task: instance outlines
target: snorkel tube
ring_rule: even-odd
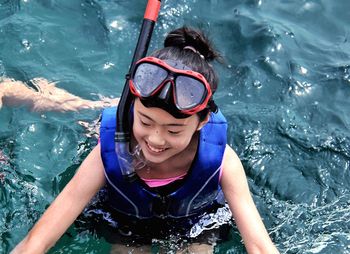
[[[117,110],[115,139],[114,137],[115,144],[115,148],[121,172],[124,178],[131,182],[136,179],[135,167],[132,164],[133,158],[133,154],[130,150],[131,130],[129,115],[131,107],[133,101],[133,97],[129,89],[129,82],[130,76],[135,67],[135,63],[140,59],[146,56],[153,30],[160,8],[161,0],[148,0],[140,33],[128,74],[126,76],[126,80],[118,106]]]

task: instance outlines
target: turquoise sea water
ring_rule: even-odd
[[[160,47],[165,34],[170,30],[184,24],[200,27],[207,31],[215,44],[225,57],[225,64],[216,66],[220,76],[220,87],[215,99],[229,122],[228,139],[244,164],[252,194],[267,228],[281,253],[350,253],[350,99],[350,0],[284,0],[169,0],[163,1],[161,14],[154,33],[150,50]],[[41,77],[58,82],[58,86],[84,98],[97,100],[99,95],[119,97],[137,37],[146,0],[0,0],[0,75],[28,82],[32,78]],[[4,107],[0,112],[0,253],[8,253],[23,237],[72,176],[79,165],[96,142],[94,138],[86,137],[87,131],[76,122],[80,121],[93,122],[101,112],[87,111],[76,113],[34,113],[23,107],[15,108]],[[77,233],[73,226],[49,253],[108,253],[110,246],[105,240],[88,233]],[[216,253],[245,253],[236,229],[232,228],[229,242],[216,247]]]

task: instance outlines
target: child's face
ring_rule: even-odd
[[[205,124],[199,122],[199,118],[196,114],[184,119],[177,119],[162,109],[153,107],[148,108],[143,105],[138,98],[135,101],[134,112],[133,135],[140,146],[146,159],[153,163],[160,163],[183,151],[189,144],[195,131],[200,129]]]

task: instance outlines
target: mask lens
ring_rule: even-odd
[[[185,76],[178,76],[175,81],[176,85],[176,97],[177,103],[181,110],[182,109],[189,109],[201,104],[205,94],[205,87],[203,83],[193,78]]]
[[[168,72],[164,69],[156,65],[148,63],[141,63],[137,68],[134,75],[133,80],[134,85],[136,89],[142,95],[140,96],[147,97],[152,95],[152,94],[166,78],[168,74]]]

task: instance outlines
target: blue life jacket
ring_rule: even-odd
[[[138,178],[135,182],[130,182],[124,179],[119,168],[118,159],[115,150],[114,136],[116,125],[116,107],[103,110],[100,133],[101,154],[104,166],[110,205],[115,209],[123,214],[136,217],[142,219],[157,217],[162,218],[178,218],[196,216],[201,214],[213,207],[217,206],[219,201],[223,203],[223,196],[219,181],[221,165],[226,144],[226,140],[227,122],[223,115],[219,112],[215,114],[211,113],[209,122],[200,130],[199,140],[197,153],[190,169],[183,180],[182,185],[173,192],[167,195],[160,195],[144,184]]]

